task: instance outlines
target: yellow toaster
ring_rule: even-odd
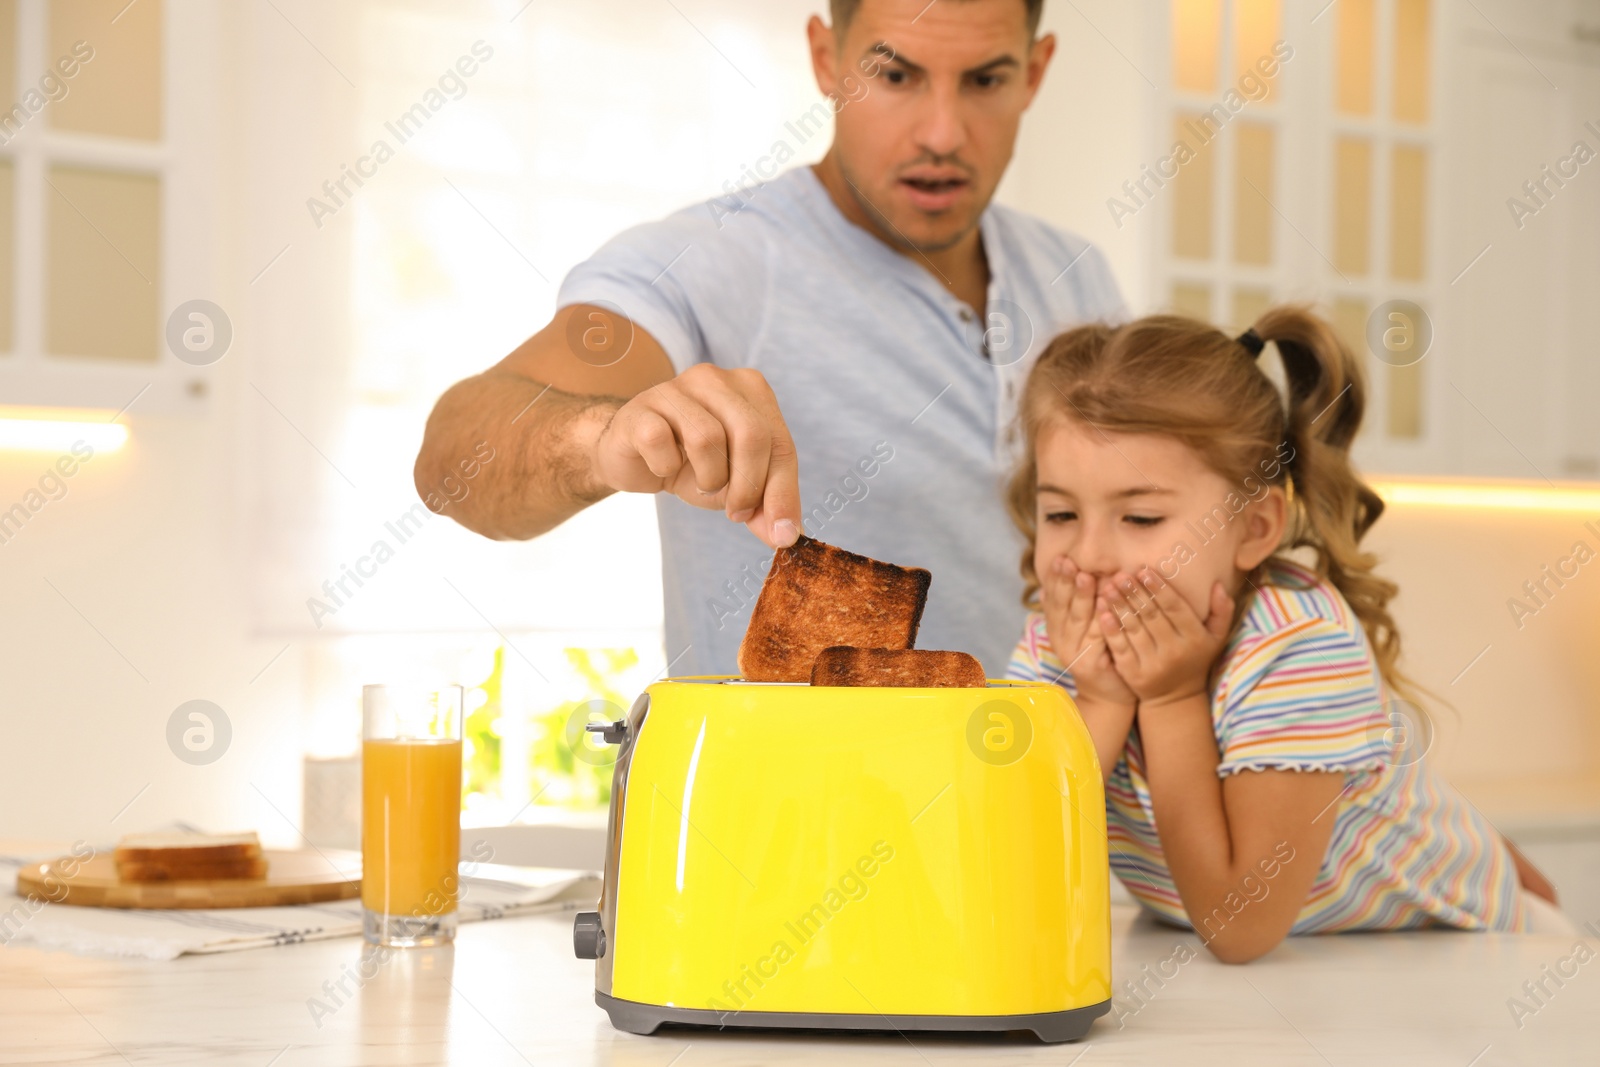
[[[1109,876],[1102,779],[1091,737],[1064,690],[1046,683],[990,681],[987,688],[821,687],[710,676],[671,679],[649,686],[623,720],[588,727],[618,745],[600,911],[578,914],[573,933],[577,956],[596,960],[596,1001],[619,1030],[648,1035],[664,1024],[740,1027],[971,1031],[1030,1030],[1046,1043],[1079,1039],[1111,1001]]]

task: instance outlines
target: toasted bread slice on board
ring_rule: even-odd
[[[264,879],[268,873],[268,861],[264,857],[260,858],[208,863],[146,863],[135,861],[120,861],[115,864],[119,881],[130,882],[202,881],[241,879]]]
[[[125,881],[158,881],[227,878],[262,878],[267,873],[257,833],[212,835],[196,833],[173,832],[128,835],[121,839],[113,853],[119,878]]]
[[[868,648],[833,646],[821,650],[815,662],[810,683],[815,686],[961,687],[987,687],[987,681],[981,664],[970,654],[958,651]]]
[[[739,651],[738,666],[746,681],[809,682],[818,652],[833,645],[907,650],[913,646],[932,576],[924,568],[905,568],[852,553],[802,535],[793,546],[778,551],[760,592]]]

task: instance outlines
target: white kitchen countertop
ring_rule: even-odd
[[[573,958],[570,912],[464,925],[453,948],[399,952],[329,1016],[314,1020],[307,1000],[325,997],[322,985],[359,966],[363,945],[353,938],[161,961],[92,959],[16,946],[0,948],[0,1064],[196,1064],[262,1067],[373,1064],[618,1064],[651,1067],[769,1063],[899,1063],[921,1066],[970,1063],[1111,1064],[1380,1064],[1479,1067],[1600,1063],[1600,958],[1565,964],[1574,976],[1518,1027],[1506,1003],[1525,983],[1574,955],[1572,938],[1439,932],[1297,937],[1251,965],[1225,967],[1204,954],[1193,934],[1158,925],[1126,904],[1113,907],[1114,973],[1127,1016],[1104,1015],[1080,1043],[1046,1047],[1029,1036],[851,1035],[665,1029],[648,1038],[617,1032],[593,1001],[593,964]],[[1143,1006],[1120,987],[1166,960],[1168,979],[1147,981]],[[1179,965],[1173,954],[1181,942],[1198,954]]]

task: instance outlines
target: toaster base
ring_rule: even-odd
[[[1110,1000],[1094,1005],[1057,1012],[995,1016],[907,1015],[741,1011],[724,1013],[715,1010],[660,1006],[619,999],[598,991],[595,995],[596,1004],[607,1012],[615,1029],[646,1036],[665,1023],[719,1028],[759,1028],[906,1031],[989,1032],[1028,1030],[1044,1043],[1058,1043],[1082,1039],[1095,1019],[1111,1010]]]

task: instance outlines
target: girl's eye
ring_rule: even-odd
[[[1152,527],[1158,525],[1163,521],[1163,517],[1154,516],[1127,515],[1124,520],[1133,525],[1141,527]]]
[[[1057,511],[1053,512],[1047,512],[1045,516],[1045,521],[1049,523],[1056,524],[1064,523],[1077,518],[1076,512],[1070,511]]]

